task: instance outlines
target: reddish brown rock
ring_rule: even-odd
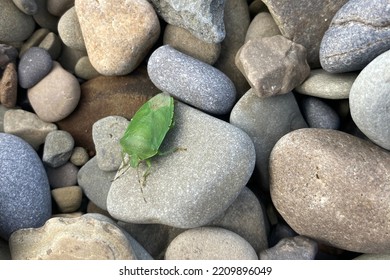
[[[12,108],[15,107],[16,102],[17,98],[17,89],[18,83],[17,76],[16,67],[14,63],[8,63],[3,73],[3,75],[0,81],[0,103],[4,106],[8,108]]]
[[[159,91],[152,83],[147,75],[145,67],[142,67],[127,76],[113,77],[107,77],[101,76],[90,80],[81,85],[81,96],[78,107],[75,110],[69,117],[57,123],[59,128],[69,132],[75,140],[76,145],[86,148],[90,152],[94,153],[95,149],[92,139],[92,124],[102,118],[115,115],[124,117],[130,120],[139,107]]]

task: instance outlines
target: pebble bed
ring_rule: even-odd
[[[390,2],[386,0],[307,0],[299,1],[255,0],[126,0],[9,0],[0,2],[0,260],[39,259],[142,259],[255,260],[390,259]],[[174,123],[160,148],[161,152],[181,149],[163,156],[153,156],[150,176],[141,184],[140,179],[147,168],[146,164],[123,171],[120,139],[132,117],[141,105],[162,91],[175,98]]]

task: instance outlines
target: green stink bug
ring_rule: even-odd
[[[164,154],[159,151],[159,149],[167,133],[173,125],[174,107],[174,99],[167,94],[161,93],[153,97],[140,107],[131,120],[123,136],[120,140],[120,144],[122,148],[122,167],[129,167],[138,168],[139,164],[144,161],[147,165],[148,168],[143,175],[144,182],[150,171],[151,165],[150,159],[154,156]],[[128,159],[124,160],[127,153]]]

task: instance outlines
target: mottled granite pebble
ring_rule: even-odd
[[[390,51],[386,51],[375,59],[361,71],[353,84],[350,92],[349,101],[352,118],[360,130],[372,141],[378,145],[390,151],[390,97],[389,93],[390,89],[390,75],[389,71],[390,63]]]
[[[312,97],[305,97],[301,102],[302,115],[303,115],[309,127],[314,128],[335,129],[335,130],[339,129],[340,125],[340,119],[338,115],[334,109],[328,105],[325,101],[318,98]]]
[[[236,65],[244,75],[254,91],[261,97],[267,97],[275,95],[288,93],[305,80],[310,75],[310,68],[306,60],[306,49],[302,46],[291,41],[280,35],[267,37],[251,40],[245,43],[239,50],[236,55]]]
[[[66,163],[71,157],[74,146],[74,140],[72,136],[68,132],[60,130],[56,130],[49,133],[46,137],[44,145],[42,160],[46,165],[55,168],[60,166]]]
[[[343,132],[334,130],[308,128],[294,131],[281,138],[276,144],[272,151],[270,158],[270,185],[272,201],[282,217],[297,233],[334,247],[355,252],[370,253],[389,253],[390,238],[388,234],[390,225],[388,219],[390,192],[390,153],[369,142]]]
[[[41,144],[43,144],[48,133],[57,129],[55,124],[42,121],[36,114],[24,110],[18,109],[12,109],[7,111],[4,115],[4,132],[15,135],[19,136],[27,142],[37,150]]]
[[[117,75],[125,75],[131,72],[140,64],[159,37],[160,31],[160,24],[157,16],[151,4],[146,0],[134,0],[124,1],[102,0],[98,1],[92,0],[75,0],[75,6],[77,15],[88,54],[91,63],[98,72],[104,75],[110,76]]]
[[[380,54],[390,49],[390,29],[389,2],[385,0],[368,1],[362,0],[349,0],[337,13],[333,18],[329,27],[322,39],[321,46],[319,54],[322,68],[329,72],[336,73],[348,72],[362,69],[371,61]]]
[[[280,241],[273,247],[260,252],[259,257],[260,260],[314,260],[318,251],[318,245],[315,241],[303,236],[297,236],[293,237],[284,238]]]
[[[235,102],[236,96],[236,91],[233,83],[227,76],[217,69],[208,64],[182,53],[167,45],[160,47],[154,51],[149,59],[147,68],[150,79],[160,90],[167,92],[177,99],[204,111],[214,114],[224,114],[229,112]]]
[[[24,229],[17,231],[11,236],[10,243],[11,256],[13,260],[115,260],[127,260],[136,259],[135,254],[127,238],[119,228],[110,223],[86,216],[82,216],[77,218],[52,218],[47,221],[43,227]]]
[[[0,194],[1,198],[0,211],[0,237],[7,240],[13,232],[19,229],[31,227],[40,227],[51,217],[51,203],[50,190],[47,176],[41,160],[33,148],[27,142],[16,136],[4,133],[0,133],[0,170]]]
[[[220,43],[225,38],[225,31],[223,21],[225,0],[178,0],[174,1],[170,0],[149,0],[154,5],[157,12],[167,23],[187,29],[194,35],[205,42],[212,43]]]
[[[228,230],[216,227],[199,227],[201,228],[190,229],[177,236],[169,245],[166,252],[165,257],[166,260],[257,260],[258,258],[256,252],[247,241],[240,236]]]
[[[37,47],[32,47],[25,52],[21,58],[19,63],[18,70],[19,83],[22,88],[30,88],[34,86],[44,78],[51,71],[53,66],[53,62],[51,57],[49,53],[44,49]]]

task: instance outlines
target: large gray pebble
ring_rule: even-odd
[[[112,181],[115,177],[116,171],[109,172],[101,170],[98,165],[98,160],[96,156],[95,156],[86,163],[79,171],[77,175],[77,180],[79,185],[83,190],[85,194],[92,202],[103,210],[107,210],[107,198],[108,194]]]
[[[379,56],[360,72],[351,89],[349,101],[352,118],[358,127],[371,141],[384,148],[390,150],[390,70],[390,51],[388,51]]]
[[[116,219],[132,223],[160,223],[181,228],[189,228],[205,225],[226,210],[239,194],[249,179],[253,171],[255,162],[255,152],[252,141],[243,131],[225,122],[178,102],[175,108],[175,125],[166,137],[160,150],[164,152],[177,148],[183,149],[168,155],[152,158],[152,166],[150,175],[144,180],[142,176],[146,170],[145,164],[141,164],[138,169],[130,168],[112,183],[107,200],[107,207],[110,214]],[[122,174],[120,170],[118,174]]]
[[[55,168],[65,164],[70,158],[74,147],[74,140],[70,133],[61,130],[57,130],[51,132],[47,135],[45,140],[42,161],[47,165],[53,168]]]
[[[230,117],[230,123],[246,132],[251,138],[254,144],[256,151],[256,167],[259,172],[263,190],[269,190],[268,181],[268,159],[272,149],[275,144],[282,136],[295,129],[308,127],[300,111],[297,103],[292,93],[265,98],[261,98],[251,89],[238,101],[232,110]]]
[[[257,260],[258,258],[255,251],[247,241],[237,234],[225,229],[214,227],[202,227],[188,230],[179,235],[172,241],[168,247],[165,255],[165,259],[170,260]]]
[[[234,84],[227,76],[217,69],[208,64],[182,53],[167,45],[165,45],[155,50],[149,59],[147,68],[151,81],[161,90],[167,92],[176,98],[195,107],[212,114],[224,114],[229,112],[233,105],[236,99],[236,92]]]
[[[179,26],[188,30],[195,36],[204,41],[210,43],[220,43],[225,37],[225,32],[223,18],[224,20],[224,8],[225,0],[174,0],[176,1],[168,0],[149,0],[154,6],[159,15],[168,23],[174,25]]]
[[[29,144],[20,138],[11,134],[0,133],[0,195],[1,199],[0,208],[0,237],[7,240],[13,232],[21,228],[36,227],[40,227],[50,218],[51,212],[51,202],[49,182],[43,165],[37,154]]]
[[[390,28],[389,5],[388,0],[367,1],[365,0],[350,0],[339,10],[333,18],[328,30],[325,33],[321,42],[320,53],[320,61],[322,66],[327,72],[338,73],[353,71],[362,69],[377,56],[385,51],[390,49]]]
[[[104,171],[116,171],[120,167],[122,160],[121,153],[122,155],[122,149],[119,142],[125,131],[129,123],[127,119],[123,117],[117,116],[109,116],[95,122],[92,127],[92,133],[93,141],[95,145],[96,153],[97,160],[99,168]]]
[[[19,63],[18,70],[19,83],[22,88],[31,88],[43,79],[51,70],[53,66],[53,62],[51,57],[47,50],[37,47],[32,47],[25,52],[21,58]]]
[[[270,186],[272,200],[276,208],[283,218],[298,234],[306,236],[332,246],[350,251],[368,253],[388,253],[390,248],[390,237],[387,233],[390,229],[389,215],[390,183],[390,153],[369,142],[345,133],[334,130],[307,128],[290,132],[278,141],[272,151],[270,158]]]

